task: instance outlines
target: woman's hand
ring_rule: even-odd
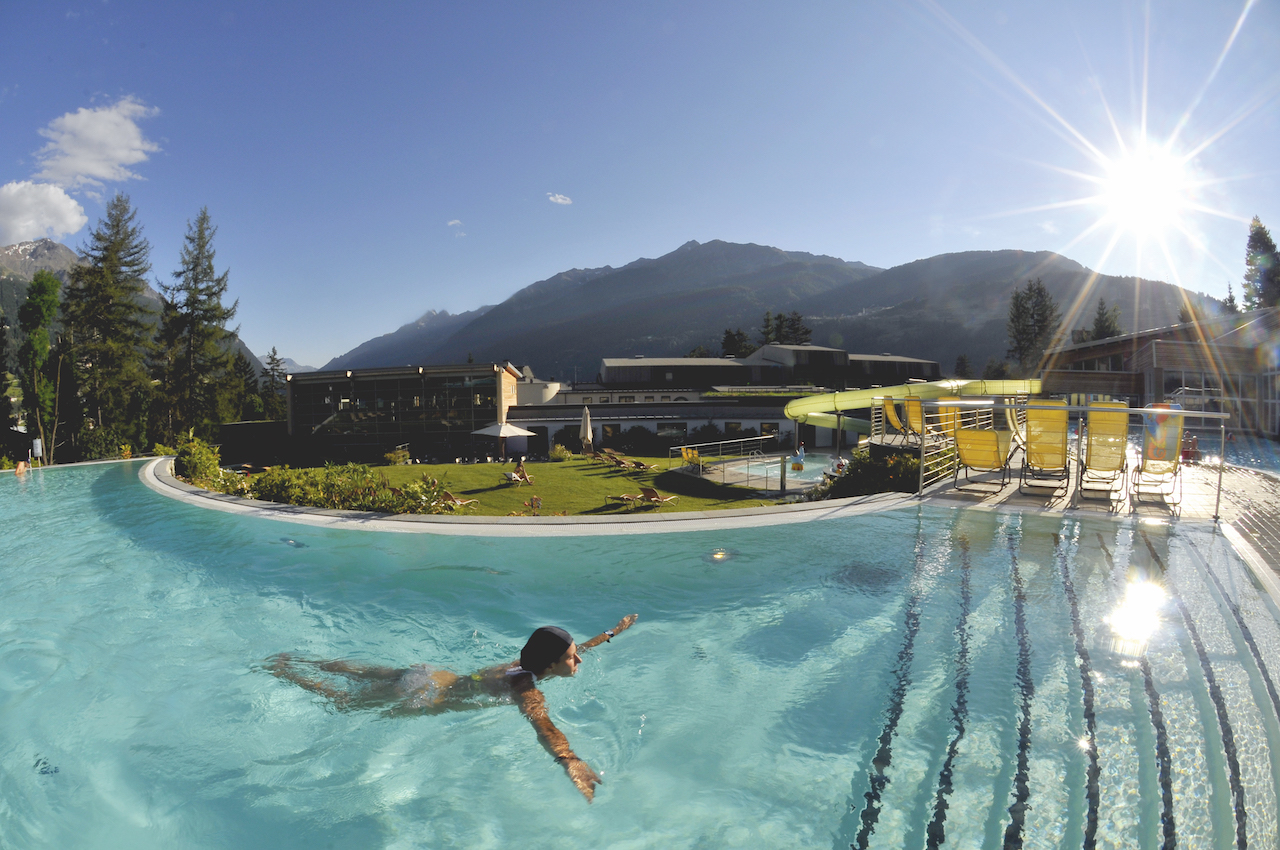
[[[593,799],[596,785],[601,784],[602,780],[588,764],[575,756],[559,759],[564,766],[572,782],[590,803]]]

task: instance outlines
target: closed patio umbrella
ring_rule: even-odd
[[[583,411],[579,435],[581,441],[583,445],[583,454],[588,453],[591,449],[593,441],[592,429],[590,416],[588,408],[584,406]]]

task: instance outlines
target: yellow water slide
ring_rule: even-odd
[[[977,397],[1005,397],[1040,394],[1041,380],[977,380],[955,379],[948,380],[846,391],[810,396],[794,400],[787,404],[784,410],[785,415],[796,422],[827,428],[836,428],[836,411],[844,413],[873,408],[882,398],[891,397],[898,400],[908,397],[934,399],[946,396]],[[842,415],[842,425],[845,430],[867,433],[868,426],[865,422]]]

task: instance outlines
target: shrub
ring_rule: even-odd
[[[198,438],[191,438],[178,449],[174,465],[174,472],[178,476],[196,484],[207,482],[217,482],[221,477],[219,465],[220,460],[219,451]]]
[[[318,469],[292,469],[286,466],[275,467],[248,480],[245,489],[245,495],[265,501],[329,509],[367,511],[396,514],[411,513],[443,513],[449,510],[442,497],[443,488],[438,481],[424,474],[420,480],[399,488],[390,487],[384,475],[373,472],[368,466],[350,463],[343,465],[331,465]]]
[[[17,464],[5,455],[0,455],[0,470],[4,470],[13,469]]]
[[[563,462],[572,458],[573,453],[564,446],[557,443],[551,449],[549,453],[550,460],[556,462]]]
[[[132,459],[132,447],[126,443],[119,446],[119,456],[123,459]]]
[[[153,453],[158,456],[171,456],[177,454],[177,449],[171,446],[157,442],[153,445]]]
[[[409,463],[410,457],[408,451],[404,449],[396,449],[384,455],[385,464],[390,466],[399,465],[405,465]]]
[[[832,498],[842,498],[888,492],[915,492],[919,484],[919,457],[895,454],[874,459],[865,451],[851,457],[842,475],[806,493],[806,499],[811,501]]]

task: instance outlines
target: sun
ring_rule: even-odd
[[[1193,205],[1193,185],[1188,173],[1186,162],[1164,147],[1144,144],[1114,159],[1104,162],[1099,200],[1103,208],[1104,222],[1141,240],[1158,239],[1171,230],[1179,227],[1183,216]]]

